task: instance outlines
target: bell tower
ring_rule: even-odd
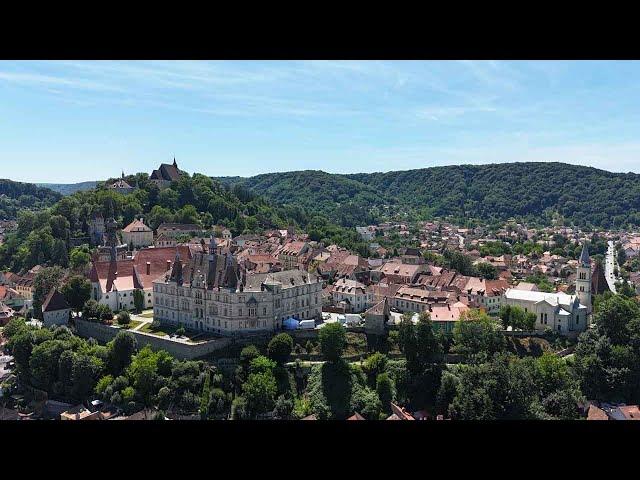
[[[590,260],[587,244],[585,243],[583,246],[581,254],[578,261],[576,281],[576,295],[578,296],[580,303],[588,307],[588,313],[591,313],[592,307],[591,289],[592,281],[591,261]]]

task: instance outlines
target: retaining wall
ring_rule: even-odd
[[[179,359],[188,360],[205,356],[230,344],[232,340],[229,338],[218,338],[194,344],[189,344],[141,332],[128,330],[136,339],[140,348],[148,344],[152,350],[165,350],[173,356]],[[76,320],[76,333],[80,336],[86,338],[92,337],[101,343],[106,343],[113,339],[121,329],[117,327],[91,322],[77,318]]]

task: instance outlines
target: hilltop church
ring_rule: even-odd
[[[153,171],[149,178],[150,181],[155,184],[161,189],[168,187],[174,182],[178,180],[183,173],[178,167],[177,163],[174,156],[173,164],[161,164],[159,168]]]

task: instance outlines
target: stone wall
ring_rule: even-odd
[[[165,350],[176,358],[186,360],[202,357],[227,346],[231,343],[231,338],[219,338],[193,344],[189,344],[180,342],[166,338],[156,336],[142,332],[133,331],[129,331],[137,340],[139,347],[143,347],[148,344],[152,350]],[[114,338],[121,329],[117,327],[91,322],[76,318],[76,333],[80,336],[86,338],[92,337],[101,343],[106,343]]]

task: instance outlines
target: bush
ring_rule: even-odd
[[[123,326],[128,325],[131,323],[131,319],[130,315],[127,311],[123,311],[118,314],[117,319],[118,324]]]
[[[180,336],[184,336],[186,332],[185,328],[181,326],[175,332],[176,335]]]

